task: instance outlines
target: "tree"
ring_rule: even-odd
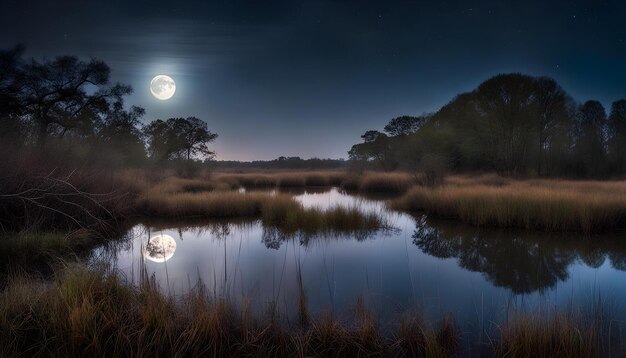
[[[392,149],[390,138],[384,133],[374,130],[367,130],[361,137],[364,142],[359,144],[353,145],[348,153],[350,160],[358,162],[375,162],[381,166],[384,170],[389,171],[397,168],[398,164]]]
[[[170,136],[170,130],[166,122],[160,119],[151,122],[143,127],[142,131],[145,135],[148,147],[148,151],[150,158],[154,161],[160,161],[169,159],[171,152],[170,146],[172,147]]]
[[[104,152],[108,157],[115,156],[118,161],[122,163],[133,164],[139,164],[146,159],[146,154],[142,134],[139,128],[140,120],[145,114],[145,109],[135,106],[131,106],[129,110],[124,110],[122,102],[119,102],[114,105],[112,110],[105,117],[102,125],[97,134],[98,142],[103,145],[97,152]]]
[[[550,173],[553,168],[547,157],[547,153],[564,150],[558,146],[563,144],[562,140],[567,131],[569,113],[568,112],[568,102],[572,101],[561,87],[553,79],[545,77],[536,78],[535,88],[535,92],[537,108],[537,156],[536,160],[537,170],[537,175],[541,176],[543,172],[542,168],[546,167],[546,172]]]
[[[536,116],[536,110],[535,81],[533,77],[517,74],[509,74],[496,76],[482,83],[474,93],[474,100],[477,110],[477,130],[476,134],[487,147],[487,152],[494,167],[497,171],[509,175],[525,174],[528,167],[530,147],[534,123],[531,119]]]
[[[427,118],[426,116],[415,117],[413,116],[404,115],[393,119],[384,127],[384,131],[391,136],[407,136],[415,132],[426,122]]]
[[[605,158],[605,141],[606,113],[601,103],[593,100],[589,100],[582,105],[579,110],[579,123],[578,136],[576,146],[576,154],[580,161],[580,168],[582,176],[599,176],[602,172],[604,168]]]
[[[214,152],[210,151],[207,145],[218,137],[218,135],[209,131],[206,123],[195,117],[189,117],[187,118],[177,118],[173,119],[173,126],[178,143],[181,149],[186,155],[186,159],[189,160],[191,156],[200,155],[210,158],[214,157]]]
[[[376,130],[369,130],[364,133],[361,137],[365,143],[373,142],[382,137],[386,137],[386,135]]]
[[[123,96],[132,93],[131,87],[120,84],[109,85],[110,68],[103,62],[93,59],[88,62],[81,61],[76,56],[61,56],[53,60],[41,63],[33,60],[22,65],[20,69],[20,77],[22,84],[20,96],[21,102],[38,129],[37,140],[38,144],[44,144],[51,130],[56,130],[64,133],[68,130],[79,127],[86,113],[96,115],[108,112],[113,102],[119,102]]]
[[[24,50],[24,46],[18,45],[12,49],[4,51],[0,51],[0,136],[3,142],[9,141],[18,142],[21,140],[21,116],[23,111],[20,100],[21,81],[20,80],[20,70],[21,57]]]
[[[186,118],[171,118],[165,121],[161,120],[156,120],[145,126],[143,130],[147,138],[149,152],[152,158],[157,161],[175,158],[190,160],[192,156],[201,155],[211,158],[215,153],[208,149],[208,144],[216,139],[218,135],[209,131],[206,123],[194,117]]]
[[[609,155],[612,166],[616,173],[622,175],[626,173],[626,98],[612,103],[611,112],[609,116],[607,125],[608,133],[608,147]]]

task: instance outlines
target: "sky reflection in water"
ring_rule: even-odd
[[[164,291],[180,295],[201,281],[212,294],[225,295],[236,302],[251,298],[253,307],[262,310],[273,300],[287,315],[296,315],[298,295],[297,266],[301,267],[303,283],[310,311],[315,314],[330,308],[339,315],[349,311],[360,296],[384,320],[389,320],[408,310],[417,310],[427,318],[436,319],[450,312],[471,331],[478,332],[492,321],[496,321],[511,309],[536,309],[540,307],[587,307],[600,297],[618,318],[624,316],[622,300],[626,297],[626,247],[623,236],[586,238],[494,230],[483,230],[450,221],[435,220],[386,210],[384,201],[349,195],[334,189],[306,191],[293,193],[305,207],[358,206],[364,211],[374,211],[384,214],[395,230],[374,232],[367,235],[324,237],[285,237],[278,231],[263,227],[259,221],[196,223],[154,223],[134,226],[130,240],[115,253],[115,265],[137,283],[143,264],[149,275],[153,275]],[[150,238],[169,234],[175,241],[175,253],[163,263],[141,259]]]

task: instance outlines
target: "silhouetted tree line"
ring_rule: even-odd
[[[282,156],[274,160],[236,161],[228,161],[224,160],[211,162],[211,165],[216,168],[223,169],[305,169],[309,170],[324,169],[335,169],[344,168],[347,166],[348,162],[342,159],[323,159],[317,158],[303,159],[299,157],[286,157]]]
[[[348,153],[353,164],[375,165],[384,170],[406,169],[421,171],[437,170],[472,171],[493,170],[504,175],[553,177],[560,176],[592,178],[614,176],[624,176],[626,172],[626,99],[613,102],[608,116],[600,101],[590,100],[580,104],[565,92],[553,79],[516,74],[502,74],[488,79],[471,92],[458,95],[450,102],[435,113],[417,117],[405,116],[393,119],[384,127],[384,131],[369,130],[362,136],[363,142],[353,146]]]
[[[12,49],[0,52],[0,140],[3,145],[3,156],[15,156],[19,150],[26,150],[46,156],[51,160],[83,166],[109,167],[162,165],[179,162],[190,162],[193,158],[210,159],[214,153],[208,149],[208,144],[218,137],[208,129],[206,123],[195,117],[156,120],[142,127],[141,120],[145,113],[143,108],[132,106],[126,110],[123,98],[132,93],[131,86],[110,82],[110,68],[104,62],[94,59],[85,62],[74,56],[62,56],[49,60],[23,59],[24,46],[17,46]]]

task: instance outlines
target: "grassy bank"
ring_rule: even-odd
[[[516,180],[495,175],[467,176],[452,176],[446,179],[444,185],[433,188],[416,185],[415,178],[405,173],[381,173],[369,172],[359,176],[338,172],[279,172],[273,173],[217,174],[209,179],[185,179],[170,177],[148,186],[138,197],[137,208],[141,215],[179,217],[199,216],[210,217],[263,217],[264,202],[267,210],[296,209],[291,219],[303,216],[303,210],[285,194],[270,195],[266,193],[238,193],[232,189],[242,186],[247,187],[297,188],[311,186],[339,185],[346,190],[368,193],[405,193],[391,204],[393,208],[405,211],[423,211],[440,217],[457,219],[476,226],[514,228],[554,232],[581,232],[586,233],[607,232],[626,227],[626,182],[575,181],[563,180]],[[298,220],[300,225],[306,226],[310,223],[341,222],[346,216],[351,216],[364,227],[368,227],[367,218],[358,218],[357,210],[346,211],[339,209],[324,213],[308,210],[309,220]],[[293,226],[290,218],[284,227]],[[336,220],[327,218],[321,216],[336,216]]]
[[[312,316],[290,323],[269,306],[266,314],[252,314],[249,303],[239,307],[209,294],[200,285],[186,295],[175,298],[161,294],[150,281],[144,280],[139,287],[127,285],[115,272],[87,269],[82,266],[70,266],[59,273],[51,283],[46,284],[26,278],[14,278],[9,287],[0,294],[0,356],[73,356],[78,355],[101,356],[299,356],[409,356],[446,357],[460,353],[461,332],[452,317],[448,316],[433,324],[423,321],[417,316],[407,317],[393,325],[389,334],[383,334],[381,327],[361,302],[357,302],[351,316],[340,320],[324,314]],[[490,355],[506,357],[541,356],[546,357],[592,357],[598,353],[598,331],[593,323],[569,315],[557,314],[516,314],[498,327],[491,337],[492,343],[486,348]]]
[[[246,306],[237,309],[225,301],[211,297],[200,287],[177,300],[163,295],[147,281],[137,288],[126,285],[117,275],[75,267],[65,271],[48,286],[27,279],[16,279],[9,289],[0,294],[0,356],[38,355],[69,356],[81,355],[98,356],[286,356],[332,356],[401,355],[447,356],[456,350],[458,333],[451,321],[445,320],[440,326],[433,328],[418,320],[403,323],[392,338],[383,337],[376,323],[365,313],[358,313],[351,324],[342,323],[327,316],[302,324],[290,325],[273,314],[262,317],[254,317]]]
[[[423,211],[441,217],[459,219],[464,222],[477,226],[515,228],[556,232],[568,231],[590,233],[610,231],[626,227],[626,182],[583,182],[560,180],[536,180],[518,181],[491,176],[478,178],[457,177],[448,179],[447,184],[436,188],[414,187],[403,196],[392,203],[393,207],[400,210]]]
[[[342,207],[335,207],[328,210],[321,210],[313,208],[305,208],[291,196],[283,194],[271,195],[267,193],[242,193],[234,191],[220,191],[201,193],[178,193],[158,195],[144,195],[139,200],[139,206],[144,214],[150,217],[155,216],[173,218],[203,217],[208,218],[245,218],[260,217],[264,225],[273,226],[290,233],[299,232],[309,234],[335,232],[350,232],[381,229],[388,226],[380,215],[373,213],[364,213],[357,207],[346,208]]]

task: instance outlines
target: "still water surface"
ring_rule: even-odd
[[[227,296],[236,303],[248,299],[260,311],[273,301],[286,316],[296,316],[299,293],[298,276],[300,271],[309,309],[312,314],[330,310],[337,316],[345,315],[361,298],[382,322],[394,321],[402,313],[417,311],[428,319],[435,320],[451,312],[467,336],[481,335],[512,310],[563,309],[590,310],[599,302],[616,319],[624,318],[626,291],[626,235],[622,233],[608,237],[584,237],[479,229],[448,220],[435,220],[425,216],[394,212],[386,208],[386,199],[350,195],[334,189],[310,190],[292,193],[306,207],[328,208],[335,205],[358,206],[364,211],[374,211],[384,215],[393,229],[355,235],[324,237],[285,237],[274,229],[264,228],[260,221],[198,222],[154,222],[138,224],[129,233],[129,239],[113,251],[111,261],[135,283],[143,269],[156,280],[164,291],[175,295],[184,293],[200,281],[215,296]]]

